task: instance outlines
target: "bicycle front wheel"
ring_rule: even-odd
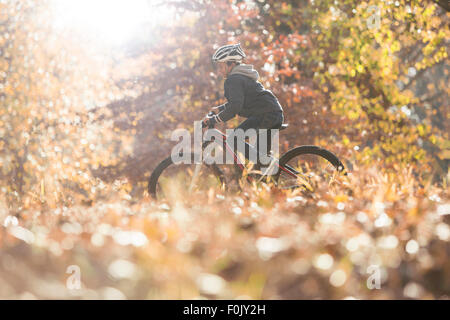
[[[162,161],[154,170],[149,180],[148,189],[150,196],[156,199],[181,198],[185,196],[191,196],[196,193],[201,193],[205,194],[210,188],[219,189],[224,188],[225,181],[223,174],[215,164],[209,165],[202,163],[194,163],[195,154],[191,153],[187,159],[191,159],[188,164],[173,161],[171,156]]]
[[[301,187],[309,191],[313,192],[318,189],[321,185],[330,185],[334,180],[337,174],[344,172],[344,166],[337,156],[325,149],[315,146],[301,146],[290,150],[280,158],[279,163],[281,168],[275,178],[278,187],[284,189],[292,189]]]

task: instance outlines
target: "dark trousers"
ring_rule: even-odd
[[[249,117],[249,118],[242,122],[235,130],[240,129],[245,131],[249,129],[255,129],[258,133],[259,129],[268,129],[267,139],[266,143],[267,147],[267,153],[270,154],[271,141],[270,137],[271,137],[270,129],[276,129],[280,128],[284,121],[284,117],[282,112],[269,112],[271,113],[266,113]],[[246,143],[246,151],[245,149],[246,158],[249,153],[248,146]],[[235,140],[235,149],[237,145],[236,137]],[[257,141],[257,149],[259,146],[259,140]],[[259,167],[259,163],[257,163],[257,167]],[[259,136],[258,134],[258,140]]]
[[[248,129],[272,129],[279,128],[283,123],[284,117],[282,112],[269,112],[271,113],[266,113],[249,117],[249,118],[242,122],[236,129],[243,129],[244,131]]]

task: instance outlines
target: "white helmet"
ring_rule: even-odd
[[[241,62],[243,58],[247,57],[246,56],[242,49],[240,45],[240,43],[232,45],[226,45],[219,48],[214,54],[212,58],[213,63],[214,62]]]

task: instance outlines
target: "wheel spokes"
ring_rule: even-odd
[[[186,197],[190,198],[192,194],[201,193],[206,194],[210,188],[219,190],[224,188],[224,183],[223,172],[215,166],[208,165],[203,163],[199,164],[184,164],[180,163],[176,164],[173,163],[160,174],[156,187],[156,198],[159,199],[167,198],[180,199]]]
[[[192,175],[191,182],[189,186],[189,192],[192,192],[192,190],[198,179],[200,172],[201,168],[201,164],[196,164],[195,167],[194,173]]]
[[[327,160],[319,156],[310,154],[311,155],[301,155],[290,160],[287,165],[298,172],[297,177],[295,178],[288,174],[282,171],[279,178],[279,186],[284,189],[292,189],[302,187],[311,192],[314,192],[321,184],[326,183],[329,185],[334,179],[336,172],[335,167]]]

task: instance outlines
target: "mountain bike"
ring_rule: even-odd
[[[324,148],[312,145],[297,146],[284,154],[278,159],[271,154],[267,155],[270,160],[270,171],[258,171],[246,170],[255,164],[249,163],[249,155],[251,151],[256,152],[261,155],[254,145],[244,141],[245,152],[238,154],[234,148],[230,147],[228,136],[217,129],[213,125],[206,128],[213,131],[213,136],[218,138],[211,140],[203,139],[202,146],[202,152],[212,144],[217,144],[233,159],[232,164],[208,163],[206,158],[199,162],[199,155],[193,152],[188,154],[178,153],[179,158],[189,159],[190,161],[180,161],[174,160],[172,155],[161,162],[153,171],[148,181],[148,191],[151,197],[159,199],[175,194],[185,193],[193,196],[198,192],[206,192],[212,188],[216,189],[227,190],[230,185],[238,185],[240,180],[245,176],[246,180],[251,183],[255,181],[272,182],[280,189],[290,189],[301,188],[308,192],[313,192],[323,183],[330,183],[340,174],[346,175],[344,166],[337,156]],[[288,124],[283,124],[279,127],[270,129],[267,136],[272,137],[272,130],[277,129],[281,131],[288,128]],[[211,111],[208,116],[215,115]]]

